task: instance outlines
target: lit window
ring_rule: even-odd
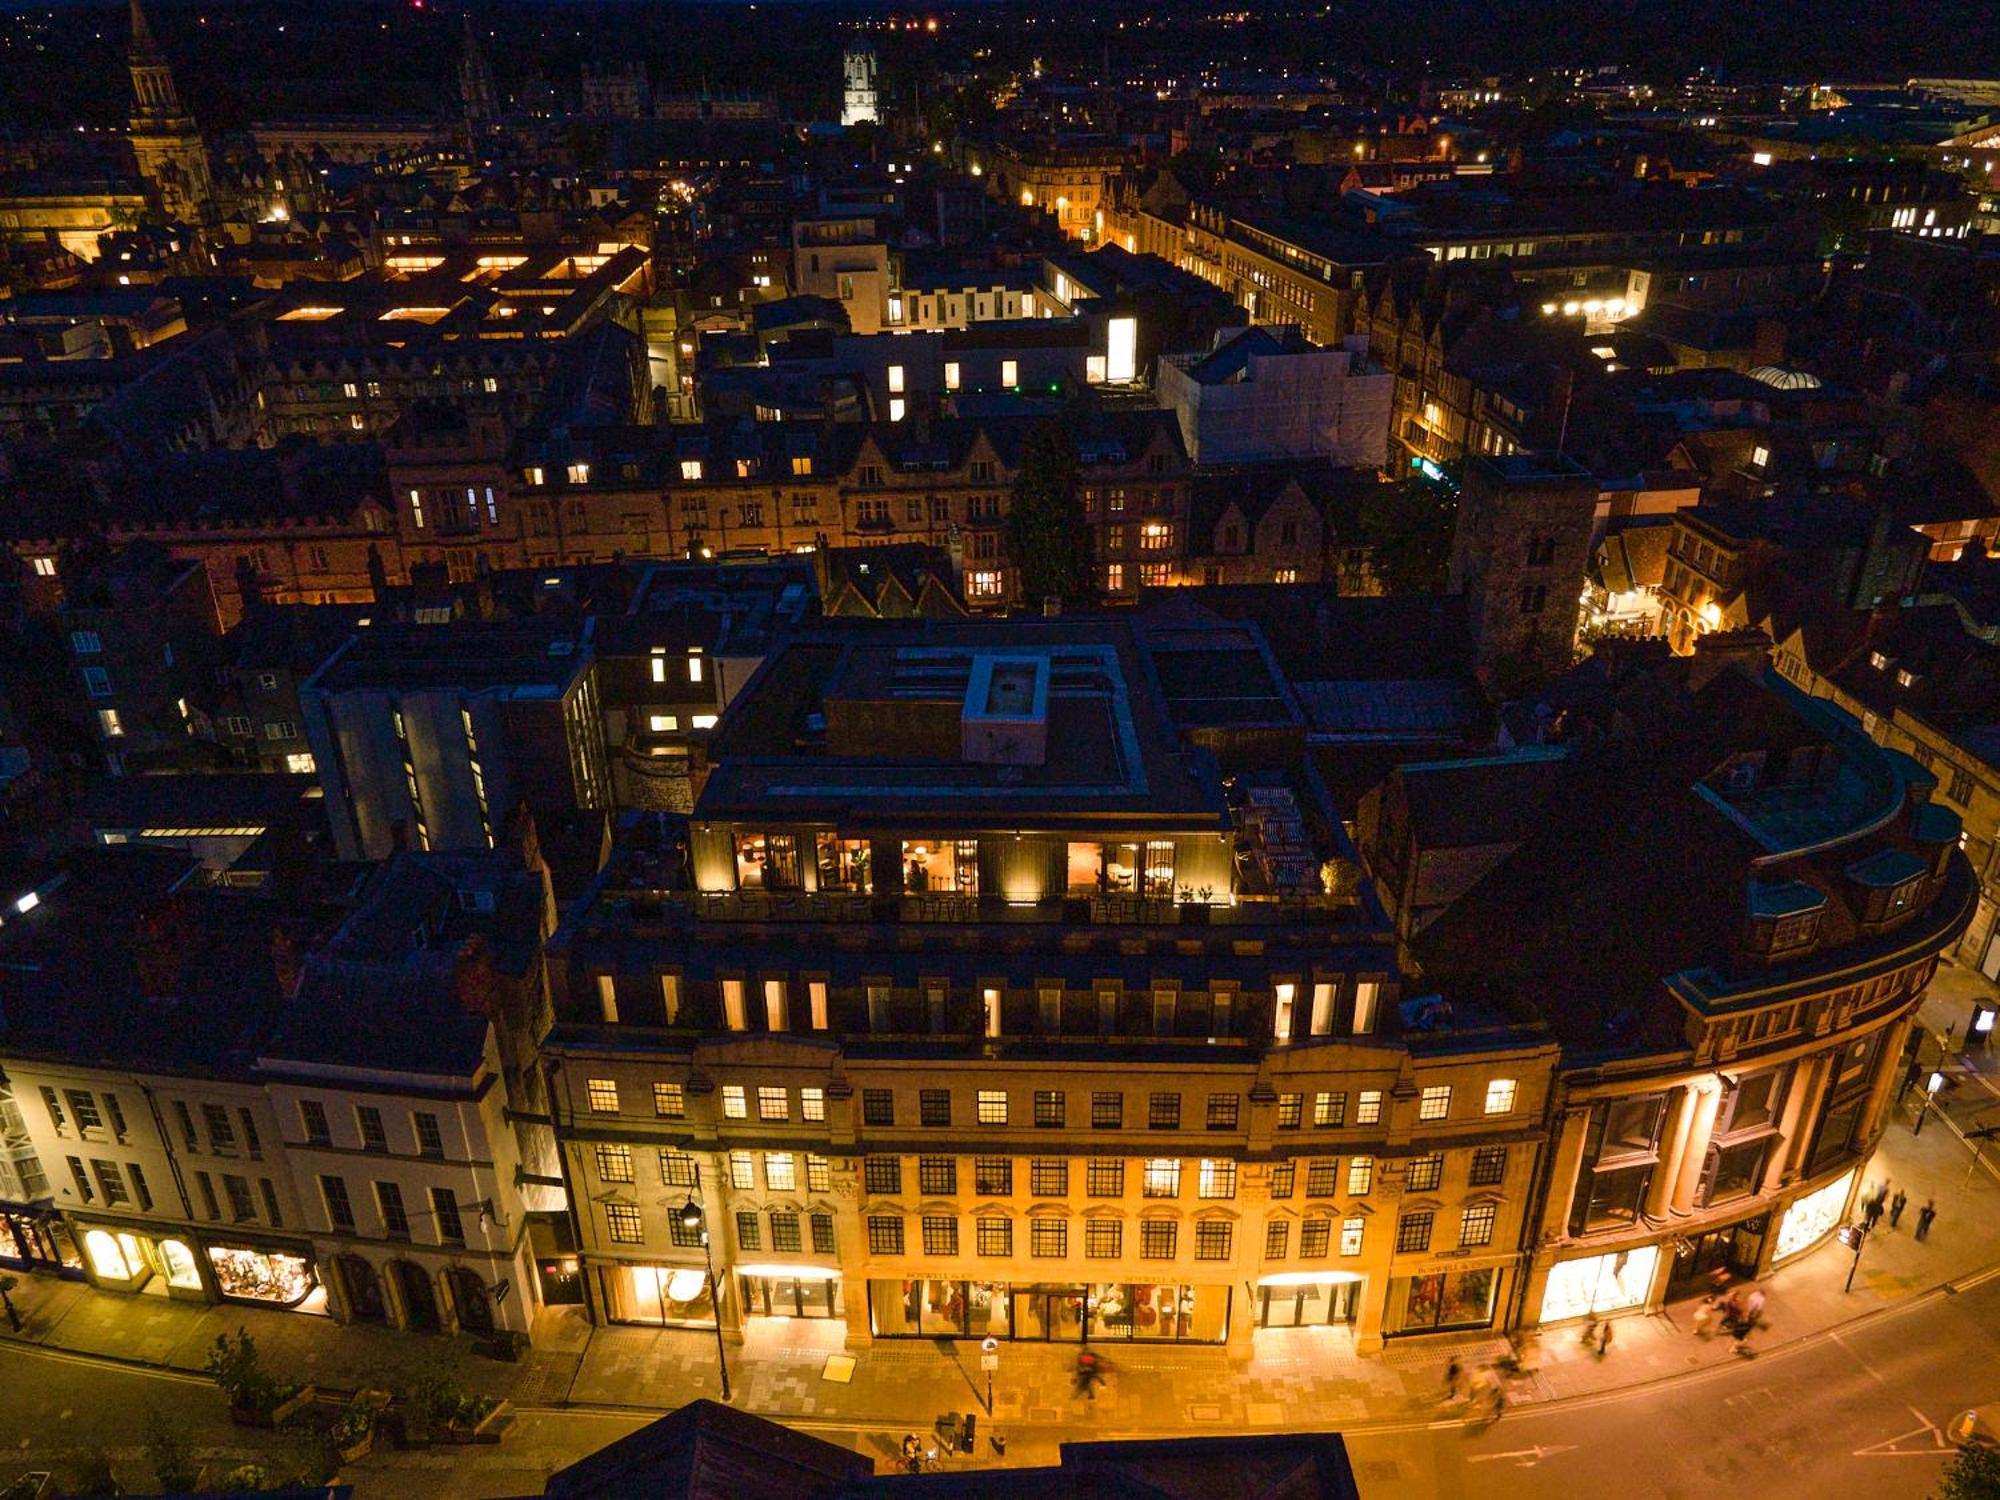
[[[595,1147],[599,1178],[603,1181],[613,1183],[631,1183],[635,1180],[631,1151],[628,1146],[600,1144]]]
[[[1465,1208],[1462,1213],[1459,1241],[1460,1247],[1467,1248],[1486,1246],[1492,1243],[1497,1213],[1496,1206],[1492,1204],[1476,1204]]]
[[[894,422],[899,422],[905,419],[907,409],[905,399],[900,397],[891,397],[889,403],[889,421]]]
[[[1488,1115],[1498,1115],[1510,1113],[1514,1106],[1516,1090],[1515,1080],[1510,1079],[1494,1079],[1489,1081],[1485,1098],[1484,1113]]]
[[[1419,1119],[1426,1121],[1445,1119],[1449,1113],[1452,1090],[1449,1085],[1426,1086],[1420,1094]]]
[[[1374,980],[1360,980],[1355,986],[1353,1033],[1357,1035],[1371,1034],[1374,1028],[1380,984]]]
[[[704,681],[704,659],[695,651],[690,651],[687,663],[688,682],[693,683],[700,683]]]
[[[716,715],[708,714],[699,714],[691,717],[690,723],[692,728],[696,730],[706,730],[714,728],[718,720]]]
[[[32,559],[32,568],[35,576],[52,577],[56,575],[56,560],[50,556],[38,556]]]
[[[123,733],[119,712],[113,708],[98,709],[98,717],[102,734],[107,738],[121,737]]]
[[[800,1094],[800,1113],[802,1121],[811,1122],[823,1122],[825,1118],[825,1096],[823,1088],[812,1086],[802,1087]]]
[[[783,1122],[789,1118],[789,1103],[787,1090],[779,1086],[760,1086],[757,1091],[758,1097],[758,1118],[766,1122]]]
[[[1179,1158],[1155,1158],[1144,1161],[1143,1196],[1150,1198],[1177,1198],[1179,1194],[1180,1172],[1181,1164]]]
[[[1765,469],[1770,463],[1770,452],[1768,448],[1762,445],[1758,445],[1753,448],[1752,457],[1752,464],[1754,468]]]
[[[1373,1163],[1372,1157],[1358,1156],[1351,1159],[1349,1163],[1347,1188],[1349,1196],[1366,1196],[1372,1189]]]
[[[982,1090],[977,1092],[976,1111],[977,1122],[983,1125],[1006,1125],[1008,1117],[1007,1093],[1003,1090]]]
[[[616,1114],[619,1110],[619,1095],[616,1080],[594,1078],[587,1080],[587,1097],[590,1109],[593,1113]]]
[[[678,729],[678,718],[674,715],[653,714],[649,716],[649,728],[651,733],[665,733],[672,732]]]
[[[703,476],[703,463],[697,459],[685,459],[680,462],[679,469],[681,479],[689,481],[700,481]]]
[[[409,496],[414,527],[422,530],[425,524],[422,507],[421,492],[413,487],[409,492]]]
[[[1365,1220],[1358,1217],[1343,1219],[1341,1232],[1340,1253],[1343,1257],[1357,1256],[1361,1253]]]
[[[944,366],[944,383],[946,391],[956,391],[960,389],[960,364],[955,361],[947,361]]]
[[[1008,387],[1012,387],[1018,384],[1019,380],[1018,362],[1013,359],[1006,359],[1001,362],[1001,385]]]
[[[887,389],[892,394],[902,394],[905,390],[905,367],[899,364],[887,366]]]
[[[813,458],[809,455],[794,455],[791,459],[791,471],[794,475],[807,476],[813,472]]]
[[[1274,1042],[1280,1045],[1288,1043],[1292,1039],[1294,1021],[1293,1014],[1296,992],[1295,983],[1280,983],[1275,986],[1274,1007]]]
[[[731,1119],[748,1119],[746,1091],[742,1085],[725,1085],[722,1090],[724,1117]]]

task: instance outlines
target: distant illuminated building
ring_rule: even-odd
[[[865,45],[854,45],[845,50],[843,71],[844,85],[841,125],[876,124],[880,122],[877,85],[878,57],[873,48]]]

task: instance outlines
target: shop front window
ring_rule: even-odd
[[[1491,1326],[1499,1273],[1492,1267],[1392,1279],[1385,1333],[1392,1335]]]
[[[298,1308],[320,1290],[312,1260],[300,1255],[233,1246],[210,1245],[208,1253],[219,1291],[226,1297]]]
[[[201,1290],[202,1283],[197,1262],[190,1248],[181,1240],[167,1239],[159,1242],[158,1249],[167,1284],[177,1290]]]
[[[1773,1252],[1774,1264],[1814,1246],[1841,1223],[1856,1174],[1850,1171],[1834,1181],[1797,1199],[1788,1207],[1779,1224]]]
[[[870,843],[864,839],[844,839],[834,834],[821,832],[816,837],[819,890],[868,894],[872,889],[870,870]]]
[[[942,894],[977,895],[979,891],[977,845],[975,840],[924,839],[903,841],[904,890],[911,894]]]
[[[598,1280],[611,1321],[659,1326],[714,1326],[715,1308],[707,1276],[699,1267],[623,1265],[601,1268]]]
[[[745,833],[736,836],[737,879],[739,888],[744,890],[795,891],[802,887],[796,836],[788,834]]]
[[[83,1247],[93,1273],[101,1280],[135,1285],[150,1277],[151,1271],[138,1238],[130,1233],[114,1233],[101,1229],[90,1229],[83,1235]]]
[[[1072,895],[1114,894],[1137,893],[1144,846],[1134,843],[1071,842],[1068,846],[1067,865],[1067,888]],[[1169,877],[1171,881],[1171,856],[1169,852]]]
[[[1634,1249],[1560,1262],[1551,1268],[1544,1292],[1539,1321],[1545,1323],[1645,1306],[1659,1262],[1659,1246],[1645,1245]]]

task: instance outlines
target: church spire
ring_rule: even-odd
[[[165,54],[152,33],[140,0],[130,0],[130,20],[131,34],[128,63],[133,85],[136,120],[178,119],[182,113],[174,80]]]

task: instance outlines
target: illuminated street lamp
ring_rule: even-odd
[[[728,1402],[731,1398],[726,1352],[720,1321],[720,1292],[714,1268],[711,1249],[703,1211],[691,1192],[679,1211],[680,1222],[685,1229],[698,1233],[703,1250],[715,1329],[723,1401]]]
[[[1945,1081],[1943,1072],[1934,1070],[1930,1074],[1926,1084],[1925,1095],[1920,1104],[1913,1129],[1913,1136],[1921,1134],[1926,1115],[1934,1106],[1935,1100]]]

